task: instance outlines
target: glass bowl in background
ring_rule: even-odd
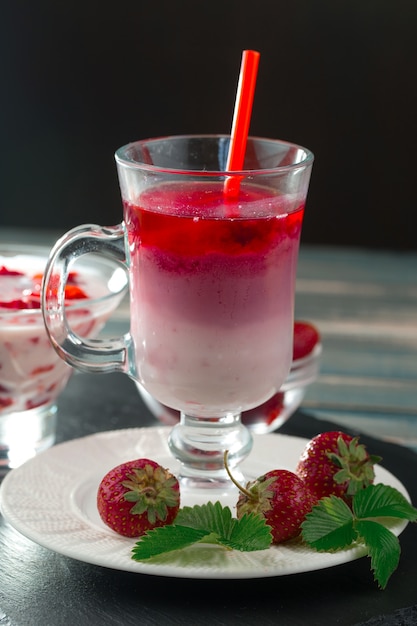
[[[242,422],[253,432],[259,434],[269,433],[277,429],[299,408],[306,393],[308,386],[314,382],[318,376],[322,346],[318,331],[310,322],[296,321],[294,325],[294,337],[293,360],[289,375],[278,393],[258,407],[242,413]],[[166,425],[175,425],[180,419],[179,411],[168,407],[158,401],[138,383],[136,383],[139,393],[150,412],[161,422]]]
[[[53,444],[55,439],[56,411],[56,401],[74,370],[59,357],[49,340],[45,329],[40,302],[41,280],[50,250],[42,247],[0,244],[0,475]],[[88,255],[83,262],[77,262],[71,275],[66,306],[66,315],[75,333],[82,337],[95,338],[123,298],[127,288],[127,276],[119,265],[106,259]]]

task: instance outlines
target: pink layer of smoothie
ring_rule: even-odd
[[[303,213],[303,203],[292,197],[266,195],[262,188],[243,189],[238,201],[225,203],[222,188],[204,183],[186,187],[173,184],[143,193],[136,204],[125,203],[125,213],[131,256],[131,321],[136,353],[137,377],[149,393],[168,406],[196,415],[217,415],[246,410],[262,403],[277,391],[285,379],[291,363],[295,272]]]

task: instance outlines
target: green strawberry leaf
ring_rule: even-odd
[[[271,545],[272,539],[271,530],[261,515],[251,514],[245,515],[239,520],[232,517],[232,513],[229,507],[223,507],[219,502],[213,503],[209,502],[205,504],[180,509],[174,523],[150,530],[135,545],[132,551],[132,558],[139,561],[146,560],[158,555],[187,547],[196,543],[214,543],[229,549],[236,549],[242,551],[251,551],[267,549]]]
[[[235,521],[232,517],[232,513],[229,507],[223,507],[219,501],[215,503],[209,502],[202,505],[196,505],[192,507],[187,506],[180,509],[175,520],[175,524],[216,533],[220,536],[228,537],[232,531],[233,526]]]
[[[136,543],[132,550],[132,559],[138,561],[147,560],[160,554],[184,548],[193,544],[204,538],[207,533],[203,531],[186,527],[171,525],[166,525],[149,531]]]
[[[351,511],[347,504],[340,498],[333,496],[329,496],[320,500],[307,515],[302,525],[302,537],[307,544],[319,551],[335,551],[347,547],[355,540],[357,535],[353,523],[354,519]]]
[[[267,549],[272,542],[272,536],[270,526],[266,524],[265,520],[261,515],[255,514],[245,514],[238,520],[236,519],[229,537],[221,537],[220,543],[225,546],[242,551],[253,551]]]
[[[307,544],[319,551],[333,551],[347,547],[356,541],[364,545],[371,560],[371,567],[374,573],[374,577],[381,588],[385,588],[390,577],[398,565],[400,554],[400,544],[398,538],[385,526],[374,518],[397,518],[412,521],[417,521],[417,509],[413,507],[401,493],[393,487],[381,484],[372,484],[356,493],[352,500],[352,511],[342,499],[335,496],[324,498],[317,504],[307,516],[302,525],[302,536]]]
[[[355,515],[358,519],[384,517],[393,517],[413,521],[417,521],[417,509],[413,507],[399,491],[392,487],[381,484],[371,485],[357,493],[353,500],[353,510]]]
[[[355,524],[355,528],[366,547],[371,560],[371,567],[374,573],[374,578],[382,589],[385,588],[390,577],[397,567],[399,562],[400,554],[400,544],[398,539],[393,533],[378,522],[367,520],[358,520]]]
[[[203,505],[181,508],[175,520],[175,524],[208,531],[216,535],[220,544],[243,551],[265,550],[271,544],[272,538],[270,527],[266,523],[262,516],[254,514],[246,514],[240,519],[233,518],[229,507],[224,507],[218,502],[214,503],[209,502]]]

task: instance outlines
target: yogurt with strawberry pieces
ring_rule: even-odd
[[[51,345],[44,326],[41,308],[41,282],[48,255],[41,256],[31,253],[14,254],[12,246],[0,246],[0,417],[11,413],[25,411],[52,403],[64,388],[73,369],[61,359]],[[126,282],[113,291],[109,287],[109,278],[99,266],[92,265],[92,269],[71,272],[66,290],[66,315],[75,333],[83,337],[95,338],[123,296]]]

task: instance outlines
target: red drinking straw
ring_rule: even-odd
[[[244,161],[252,111],[260,53],[252,50],[244,50],[242,54],[242,58],[238,85],[233,120],[226,170],[231,172],[243,170]],[[239,192],[240,181],[239,177],[228,177],[225,182],[224,189],[225,194],[229,197],[235,197]]]

